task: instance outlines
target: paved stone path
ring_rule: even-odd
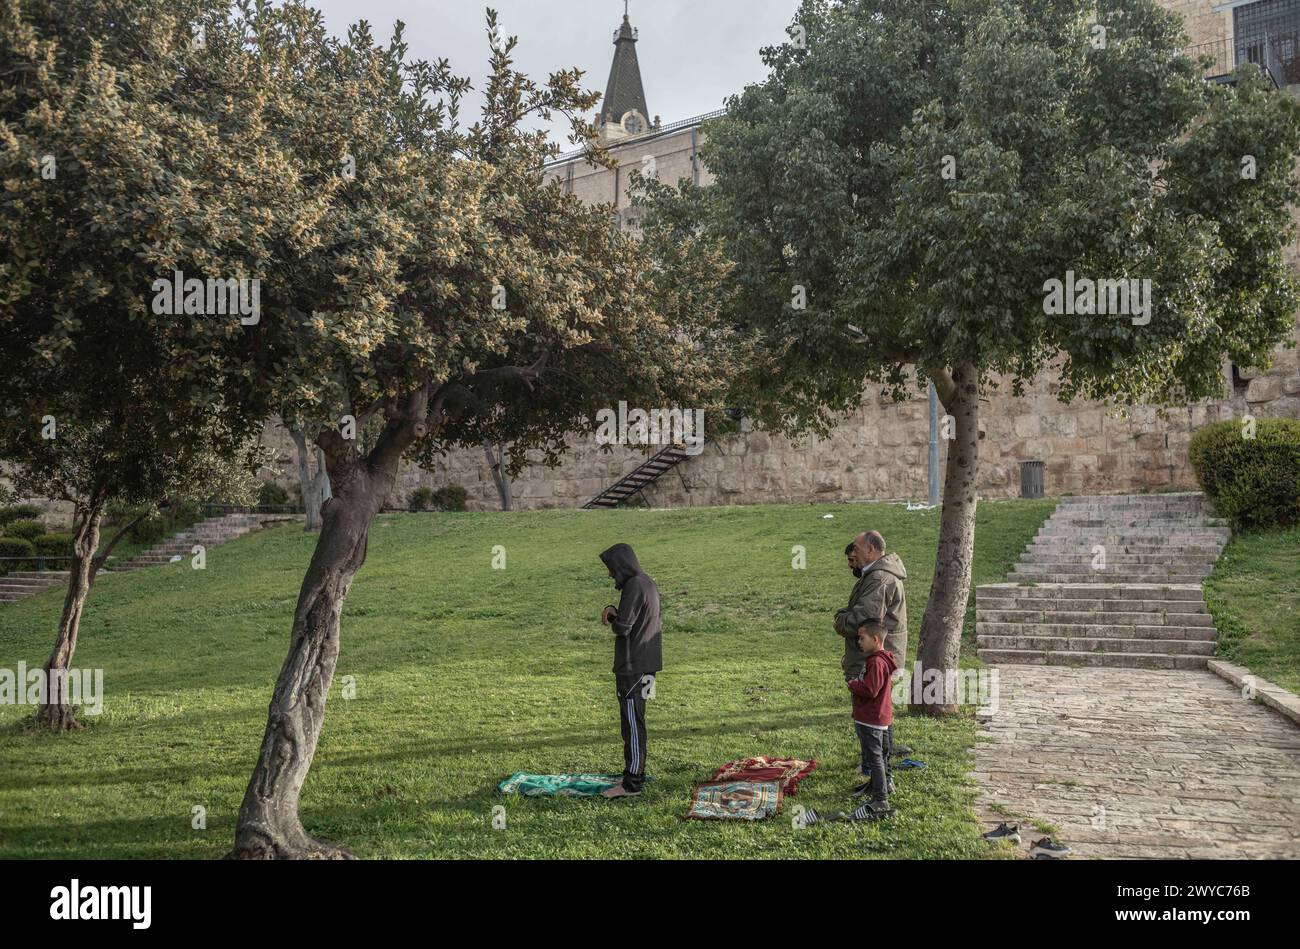
[[[999,665],[999,710],[986,720],[975,750],[974,776],[981,788],[974,810],[990,829],[1003,820],[1021,825],[1022,853],[1042,834],[1031,822],[1051,824],[1051,836],[1070,847],[1074,858],[1300,858],[1300,728],[1277,712],[1245,698],[1229,683],[1210,672],[1051,666]]]

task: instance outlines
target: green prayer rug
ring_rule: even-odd
[[[530,797],[555,796],[595,797],[622,781],[622,775],[598,774],[534,774],[521,771],[514,773],[499,784],[497,789],[504,794],[519,794]]]

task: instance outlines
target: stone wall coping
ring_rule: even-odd
[[[1209,669],[1238,688],[1246,687],[1248,679],[1252,681],[1257,700],[1286,717],[1296,724],[1300,726],[1300,697],[1286,689],[1268,680],[1254,674],[1246,667],[1222,660],[1215,659],[1208,662]]]

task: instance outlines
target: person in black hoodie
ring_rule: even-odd
[[[646,758],[645,700],[654,688],[654,675],[662,669],[660,603],[657,585],[641,568],[632,548],[625,544],[616,544],[599,555],[621,595],[618,607],[608,606],[602,611],[601,620],[610,625],[615,637],[614,664],[624,750],[623,782],[605,792],[606,797],[613,798],[638,795],[644,782]]]

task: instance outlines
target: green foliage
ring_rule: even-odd
[[[20,519],[34,520],[43,516],[44,511],[40,506],[32,504],[17,504],[0,507],[0,529],[11,522]]]
[[[281,510],[291,506],[291,499],[289,491],[277,483],[269,481],[263,481],[258,488],[257,503],[258,508],[266,508]]]
[[[1207,426],[1194,433],[1189,446],[1189,459],[1202,488],[1213,501],[1219,514],[1229,519],[1235,529],[1300,525],[1300,419],[1257,419],[1254,437],[1248,438],[1243,423],[1227,420]]]
[[[425,486],[421,486],[412,491],[408,497],[408,510],[415,512],[425,511],[429,510],[433,503],[434,496],[434,492],[432,488]]]
[[[432,492],[431,500],[435,509],[441,511],[466,511],[467,492],[464,487],[457,485],[446,485]]]
[[[62,532],[45,534],[36,538],[32,541],[34,552],[39,556],[61,558],[71,557],[72,551],[73,537],[71,533]]]
[[[256,466],[257,405],[246,400],[252,376],[228,357],[248,341],[237,317],[171,316],[154,312],[152,284],[178,271],[193,276],[236,278],[255,275],[276,219],[286,220],[292,170],[272,158],[260,132],[243,123],[244,113],[209,79],[239,65],[224,55],[237,33],[238,7],[218,0],[133,0],[128,13],[115,0],[28,0],[6,5],[0,24],[0,112],[0,321],[0,450],[23,493],[65,498],[78,504],[78,519],[114,500],[138,507],[213,493],[219,463]],[[200,24],[211,27],[207,46],[192,43]],[[57,437],[42,437],[47,426],[57,427]]]
[[[4,527],[3,532],[5,536],[22,538],[31,541],[46,533],[46,528],[40,520],[13,520]]]
[[[770,76],[729,100],[727,114],[706,126],[701,156],[717,180],[708,188],[650,189],[651,219],[696,235],[695,254],[718,253],[734,265],[720,291],[728,321],[760,344],[731,397],[768,428],[825,430],[864,399],[863,378],[900,397],[927,377],[966,363],[987,386],[1004,373],[1014,393],[1061,357],[1061,397],[1176,404],[1221,394],[1221,361],[1263,366],[1290,329],[1300,294],[1282,254],[1293,233],[1300,104],[1269,86],[1258,69],[1242,68],[1233,85],[1203,83],[1200,66],[1180,51],[1188,44],[1178,16],[1149,0],[967,0],[804,0],[795,18],[801,37],[763,52]],[[1144,325],[1127,315],[1069,316],[1045,313],[1045,284],[1069,272],[1095,279],[1151,279],[1152,313]],[[1259,163],[1254,179],[1241,175],[1244,155]],[[1104,47],[1094,45],[1094,24],[1107,29]],[[806,309],[793,296],[799,286],[807,292]]]
[[[1291,691],[1300,694],[1300,527],[1287,530],[1256,531],[1234,535],[1205,583],[1206,599],[1219,633],[1218,655],[1248,667],[1256,676],[1263,677]]]
[[[0,574],[11,572],[15,570],[24,570],[32,568],[30,559],[25,559],[14,561],[7,558],[30,558],[34,553],[34,547],[30,540],[21,537],[9,536],[0,536]]]

